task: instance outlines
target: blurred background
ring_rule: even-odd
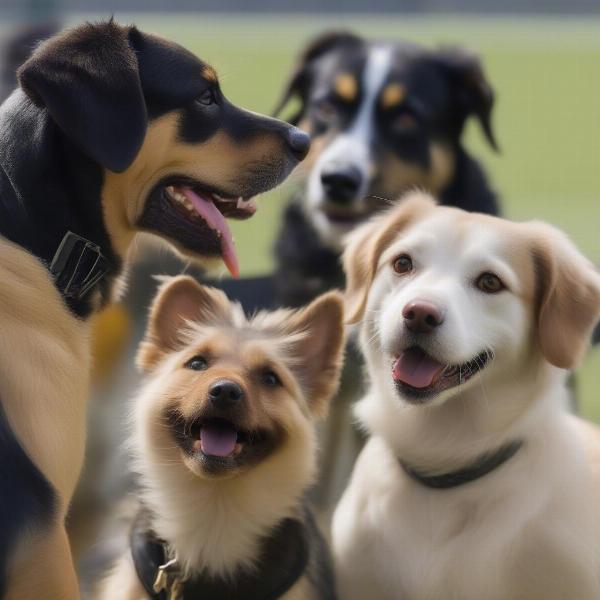
[[[433,0],[304,0],[301,4],[274,0],[62,0],[0,0],[0,45],[27,23],[61,27],[114,15],[116,19],[175,40],[215,66],[225,93],[233,102],[260,112],[271,112],[298,53],[310,37],[331,28],[345,28],[372,38],[407,39],[430,46],[451,43],[478,51],[497,96],[493,119],[501,153],[492,153],[475,124],[469,123],[464,145],[483,163],[500,197],[505,216],[515,219],[542,219],[563,228],[595,263],[600,265],[600,2],[596,0]],[[112,308],[98,324],[96,392],[90,410],[92,468],[87,470],[78,505],[104,511],[128,482],[124,453],[119,450],[124,433],[122,417],[138,379],[130,363],[145,321],[146,299],[134,293],[125,295],[122,308]],[[240,226],[233,224],[244,276],[267,273],[273,265],[272,246],[286,194],[285,188],[261,198],[256,217]],[[592,350],[576,379],[580,413],[600,423],[600,349]],[[150,286],[149,273],[178,272],[189,267],[175,262],[167,250],[156,250],[139,252],[139,263],[131,277]],[[95,440],[93,429],[105,430],[108,423],[111,439]],[[12,73],[3,73],[3,80],[10,87]],[[81,534],[86,543],[94,536]]]

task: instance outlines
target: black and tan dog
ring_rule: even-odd
[[[231,303],[222,291],[197,284],[190,276],[180,276],[164,283],[153,305],[147,332],[138,355],[138,365],[149,375],[134,405],[132,448],[140,478],[142,507],[130,535],[130,548],[119,561],[100,594],[102,600],[152,598],[258,600],[334,600],[335,592],[327,549],[302,498],[316,473],[316,439],[313,422],[326,413],[329,401],[339,385],[344,336],[341,295],[332,291],[301,310],[265,312],[246,318],[240,305]]]
[[[286,212],[276,248],[278,268],[276,283],[281,301],[287,305],[300,305],[327,289],[343,286],[343,275],[339,260],[342,236],[410,188],[418,187],[435,194],[443,204],[457,206],[466,210],[494,214],[498,212],[497,200],[480,166],[462,146],[461,137],[466,121],[472,116],[478,120],[490,145],[496,148],[491,119],[494,96],[477,57],[460,49],[431,50],[409,43],[371,42],[349,33],[329,33],[315,40],[302,54],[276,111],[280,112],[293,97],[300,100],[300,109],[288,119],[310,132],[314,142],[309,156],[299,171],[301,186]]]
[[[110,300],[136,231],[146,231],[163,237],[182,253],[199,259],[222,258],[235,274],[237,265],[226,217],[247,218],[256,210],[249,198],[280,183],[308,150],[309,137],[292,126],[236,108],[223,97],[214,70],[178,45],[112,22],[80,26],[42,44],[18,72],[20,87],[0,108],[0,511],[0,596],[11,598],[77,598],[78,591],[63,522],[83,459],[85,411],[89,364],[89,316]]]

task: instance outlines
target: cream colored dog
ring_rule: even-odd
[[[600,596],[600,431],[566,411],[565,377],[581,360],[600,312],[600,277],[564,234],[549,225],[535,222],[521,224],[435,205],[431,198],[415,193],[351,235],[344,259],[348,279],[347,304],[349,321],[361,323],[360,338],[370,377],[370,391],[357,407],[357,416],[371,436],[355,467],[351,482],[336,510],[332,527],[340,597],[349,600],[597,600]]]

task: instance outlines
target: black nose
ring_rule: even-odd
[[[299,161],[303,160],[309,152],[311,140],[308,134],[301,130],[293,126],[289,131],[287,140],[288,144],[294,155]]]
[[[240,385],[230,380],[219,380],[211,385],[209,389],[209,396],[210,400],[215,407],[219,409],[229,409],[233,407],[241,401],[244,395],[244,392]]]
[[[442,310],[433,303],[421,300],[417,300],[408,303],[404,308],[402,313],[406,327],[411,331],[417,333],[429,333],[442,324],[444,320],[444,316]]]
[[[326,194],[331,201],[342,204],[348,203],[356,197],[362,182],[362,175],[359,169],[353,165],[337,165],[326,166],[321,173],[321,180],[323,188]]]

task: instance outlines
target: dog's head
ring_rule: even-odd
[[[373,43],[348,33],[330,33],[316,40],[302,54],[277,109],[279,113],[294,96],[300,100],[300,108],[289,120],[309,131],[314,140],[313,149],[304,165],[307,180],[306,211],[324,240],[337,247],[343,234],[401,193],[418,186],[436,195],[448,186],[453,176],[455,152],[466,120],[471,116],[477,117],[490,144],[495,148],[496,144],[491,126],[493,95],[477,57],[459,49],[428,50],[408,43]]]
[[[490,390],[524,390],[528,381],[540,386],[540,371],[549,365],[570,370],[580,362],[600,312],[600,277],[562,232],[542,223],[513,223],[502,219],[436,206],[432,198],[416,193],[351,234],[344,261],[348,279],[347,299],[348,319],[353,322],[362,321],[362,343],[372,371],[374,385],[382,385],[387,397],[413,404],[442,405],[451,398],[475,390],[483,402],[492,398]],[[503,394],[503,402],[507,405],[511,394]]]
[[[257,470],[272,478],[293,479],[293,485],[305,486],[314,472],[315,446],[312,420],[326,413],[328,402],[338,386],[343,345],[342,299],[336,292],[322,296],[303,310],[259,314],[248,321],[239,306],[231,303],[221,291],[201,286],[188,276],[179,276],[163,285],[153,305],[146,337],[139,350],[138,363],[150,376],[150,382],[138,403],[138,423],[148,462],[184,466],[200,478],[232,478]]]
[[[73,148],[102,168],[101,203],[106,226],[116,251],[123,257],[135,232],[141,230],[160,235],[185,254],[204,258],[222,257],[232,272],[237,273],[237,264],[230,231],[225,218],[243,219],[251,216],[256,209],[250,198],[279,184],[308,151],[310,139],[303,132],[282,122],[237,108],[224,97],[214,70],[182,47],[131,27],[123,27],[111,21],[76,27],[43,43],[18,71],[18,78],[22,89],[34,104],[43,108],[66,139],[65,148]]]

